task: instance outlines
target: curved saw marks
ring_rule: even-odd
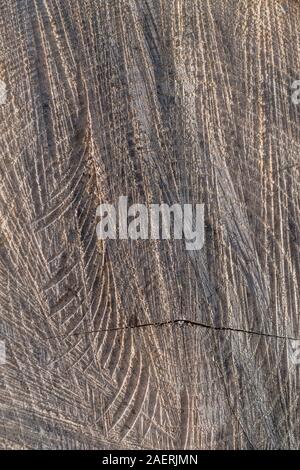
[[[299,448],[299,372],[292,359],[288,337],[299,337],[300,233],[299,175],[299,108],[290,101],[290,86],[300,73],[300,58],[291,45],[300,43],[300,10],[296,1],[184,0],[45,0],[9,1],[0,4],[0,77],[8,86],[7,100],[0,107],[0,223],[0,336],[8,343],[8,364],[0,384],[4,422],[0,421],[0,448],[95,448],[204,449]],[[103,202],[116,203],[120,195],[127,195],[130,203],[205,203],[205,247],[199,252],[187,252],[181,243],[166,241],[96,240],[96,207]]]

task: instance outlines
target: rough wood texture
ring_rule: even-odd
[[[7,84],[7,102],[0,106],[1,185],[0,338],[6,340],[7,362],[0,366],[0,448],[95,449],[122,448],[253,449],[299,448],[299,368],[291,362],[290,339],[299,337],[300,274],[299,106],[292,104],[290,86],[300,73],[300,4],[294,0],[0,0],[0,79]],[[95,209],[100,202],[115,202],[120,195],[128,195],[131,202],[205,203],[205,247],[199,252],[187,252],[179,241],[97,241]]]

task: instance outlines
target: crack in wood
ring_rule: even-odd
[[[288,340],[293,341],[299,341],[300,338],[289,336],[277,335],[270,333],[261,332],[241,329],[237,328],[220,326],[216,326],[194,321],[185,319],[176,319],[171,321],[148,323],[132,325],[126,325],[123,327],[118,327],[105,329],[93,330],[88,330],[76,333],[77,332],[67,335],[62,335],[47,337],[47,340],[51,339],[66,338],[72,336],[78,336],[88,334],[122,331],[123,330],[129,330],[141,328],[154,327],[161,327],[169,325],[176,324],[183,326],[183,324],[200,327],[217,331],[225,331],[241,333],[258,336],[276,339]]]

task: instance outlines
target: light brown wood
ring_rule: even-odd
[[[291,99],[291,85],[300,75],[300,6],[297,0],[0,0],[0,78],[7,87],[6,103],[0,105],[0,222],[0,340],[6,340],[6,363],[0,365],[0,447],[11,449],[107,449],[124,448],[185,449],[299,449],[299,368],[292,359],[291,339],[300,339],[299,325],[300,279],[299,183],[300,109]],[[115,203],[120,195],[127,195],[132,203],[205,203],[205,248],[189,253],[180,241],[96,241],[96,208],[101,201]]]

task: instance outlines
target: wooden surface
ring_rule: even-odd
[[[0,340],[5,340],[7,360],[0,368],[0,448],[84,449],[147,448],[161,449],[256,449],[299,448],[299,367],[291,361],[291,338],[299,338],[300,268],[300,193],[299,184],[300,108],[291,101],[291,85],[300,75],[300,4],[296,0],[0,0],[0,78],[7,86],[7,103],[0,105],[0,224]],[[120,195],[127,195],[132,203],[205,203],[205,246],[200,252],[187,252],[180,241],[96,241],[96,208],[100,202],[115,202]]]

